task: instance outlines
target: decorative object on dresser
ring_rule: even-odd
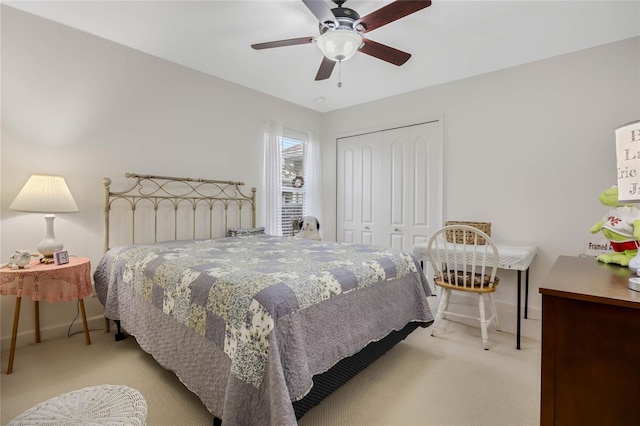
[[[616,147],[617,169],[617,185],[620,190],[619,203],[632,202],[640,202],[640,151],[637,146],[640,142],[640,120],[626,123],[618,127],[615,131]]]
[[[53,263],[53,253],[63,250],[63,243],[56,239],[54,232],[54,225],[55,213],[69,213],[79,211],[75,201],[63,177],[49,175],[33,174],[8,208],[12,210],[27,212],[46,213],[45,217],[46,223],[46,237],[40,243],[37,248],[39,253],[43,254],[42,262],[47,263]]]
[[[609,241],[613,251],[601,254],[596,258],[599,262],[618,264],[624,266],[630,266],[630,261],[636,256],[640,238],[640,210],[635,205],[628,203],[623,204],[619,202],[619,191],[618,187],[614,185],[600,193],[599,198],[600,202],[605,206],[611,207],[604,215],[600,221],[593,225],[590,231],[593,234],[601,232]]]
[[[238,235],[232,238],[199,238],[112,247],[105,253],[94,273],[96,293],[105,310],[105,317],[113,319],[135,338],[139,345],[179,378],[223,424],[294,424],[303,414],[417,328],[431,324],[433,320],[427,298],[431,294],[426,279],[414,256],[386,248],[258,234]],[[255,228],[255,192],[249,199],[241,194],[241,183],[135,175],[129,174],[136,181],[130,190],[115,192],[110,189],[110,179],[105,178],[105,220],[119,223],[112,209],[114,201],[130,206],[129,216],[140,200],[159,205],[177,197],[154,190],[140,194],[140,185],[166,189],[168,182],[187,189],[204,181],[221,186],[216,196],[196,200],[206,206],[217,203],[230,207],[216,211],[223,216],[207,218],[208,223],[223,222],[227,228],[216,236],[225,237],[230,229],[245,229],[236,219],[240,204],[243,212],[251,212],[248,228]],[[193,204],[191,197],[183,196],[183,201]],[[105,247],[111,247],[107,231]]]
[[[428,243],[428,257],[434,272],[434,283],[442,288],[443,292],[432,331],[432,336],[436,334],[437,327],[445,316],[453,316],[470,319],[474,319],[480,322],[483,348],[488,351],[488,326],[494,324],[496,330],[500,330],[499,319],[493,298],[493,294],[500,280],[495,276],[498,268],[498,251],[495,244],[487,234],[474,227],[463,225],[449,225],[438,230],[430,239]],[[448,310],[452,291],[457,291],[476,294],[478,298],[479,318]],[[484,300],[485,293],[489,298],[491,315],[487,320],[485,311]],[[450,235],[455,237],[450,242]]]
[[[559,256],[539,288],[542,298],[541,408],[540,426],[557,425],[569,426],[596,425],[637,425],[640,418],[640,405],[638,401],[640,389],[640,294],[627,288],[628,277],[632,273],[629,268],[614,264],[605,264],[589,258]]]
[[[617,177],[618,199],[619,203],[630,202],[636,203],[640,202],[640,149],[637,148],[640,141],[640,119],[624,124],[615,129],[617,166]],[[640,252],[637,248],[640,244],[640,232],[635,230],[635,225],[633,235],[635,241],[636,247],[636,254],[628,263],[629,268],[636,272],[636,275],[640,274]],[[629,278],[628,283],[628,287],[632,290],[640,292],[640,277],[634,276]]]

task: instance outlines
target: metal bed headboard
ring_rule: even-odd
[[[110,214],[113,203],[119,200],[128,202],[131,212],[131,243],[135,244],[136,230],[136,209],[141,202],[150,203],[153,209],[153,221],[154,225],[153,238],[156,243],[158,238],[158,210],[161,204],[169,203],[173,208],[174,212],[173,219],[174,234],[173,239],[178,239],[178,211],[181,206],[186,205],[191,207],[193,211],[193,221],[192,238],[196,239],[196,214],[199,206],[203,204],[209,209],[208,218],[209,238],[214,238],[214,206],[221,205],[224,209],[223,219],[225,236],[228,229],[229,207],[235,206],[237,215],[236,222],[242,228],[242,208],[247,205],[251,208],[249,219],[251,228],[255,227],[256,219],[256,187],[251,188],[251,195],[245,195],[241,189],[245,182],[240,182],[187,178],[183,178],[126,173],[124,177],[134,179],[134,184],[124,191],[112,191],[110,186],[113,181],[109,178],[103,178],[104,192],[104,244],[103,248],[105,252],[109,249],[110,229]]]

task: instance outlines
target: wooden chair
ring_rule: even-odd
[[[441,321],[447,315],[470,319],[480,320],[483,348],[488,351],[488,325],[493,324],[499,330],[499,320],[493,297],[494,293],[499,282],[496,272],[498,267],[498,251],[495,244],[487,234],[475,228],[464,225],[450,225],[440,229],[429,240],[427,250],[428,257],[434,272],[434,283],[443,289],[432,332],[433,337]],[[479,317],[449,311],[449,304],[452,291],[458,291],[478,294]],[[491,314],[490,318],[486,319],[484,300],[485,293],[489,297]]]

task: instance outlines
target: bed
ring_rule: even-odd
[[[255,189],[245,196],[242,182],[233,182],[127,174],[135,182],[123,192],[111,191],[111,180],[105,177],[105,253],[94,273],[96,292],[105,309],[105,318],[114,320],[165,368],[172,370],[185,385],[198,396],[212,414],[225,425],[291,425],[318,402],[420,326],[431,325],[433,318],[427,300],[431,290],[414,255],[379,247],[264,235],[255,226]],[[114,210],[115,204],[124,204],[132,237],[130,242],[111,246],[113,235]],[[136,241],[140,228],[153,229],[151,241]],[[142,204],[152,216],[146,221],[139,218]],[[188,226],[177,224],[186,217]],[[251,231],[229,233],[229,229]],[[170,217],[171,226],[162,225]],[[170,238],[161,235],[169,229]]]

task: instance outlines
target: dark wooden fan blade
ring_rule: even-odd
[[[405,0],[398,0],[383,7],[361,18],[354,23],[354,29],[361,23],[365,27],[364,32],[368,32],[392,22],[432,5],[430,0],[417,0],[413,1]]]
[[[293,45],[306,44],[312,43],[314,38],[310,36],[308,37],[304,37],[275,41],[262,43],[252,44],[251,47],[257,50],[272,48],[287,46]]]
[[[331,60],[324,56],[322,62],[315,78],[316,81],[328,79],[331,75],[334,68],[336,62]]]
[[[403,65],[411,56],[411,54],[399,50],[382,44],[365,38],[363,38],[363,45],[360,49],[361,52],[398,66]]]
[[[327,4],[324,0],[301,0],[306,6],[314,15],[320,23],[331,22],[336,22],[335,17],[333,13]]]

